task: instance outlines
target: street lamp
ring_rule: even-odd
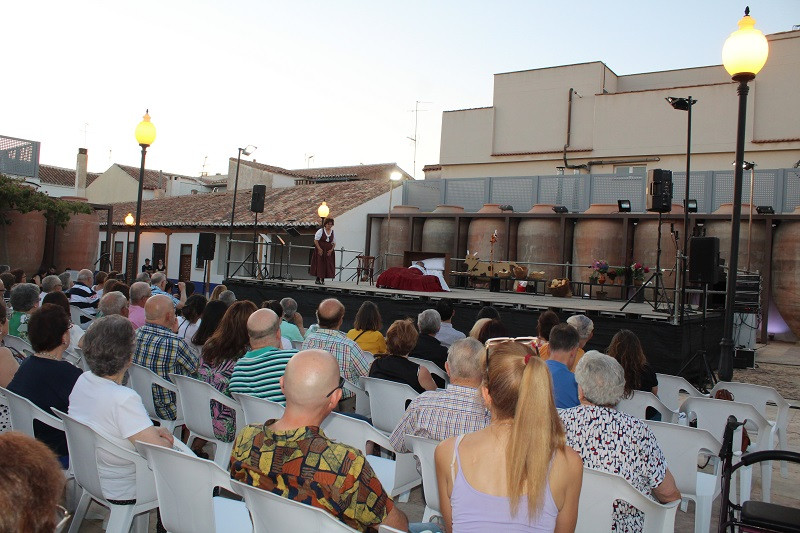
[[[768,42],[762,32],[754,28],[755,22],[749,15],[749,7],[746,7],[744,16],[738,23],[738,30],[732,33],[725,42],[722,52],[723,65],[734,81],[738,82],[739,101],[734,174],[733,209],[731,227],[731,238],[724,321],[723,337],[720,343],[719,379],[723,381],[732,380],[734,303],[738,265],[738,255],[741,217],[741,203],[743,172],[747,96],[749,91],[748,82],[754,79],[766,62],[768,55]]]
[[[325,201],[323,201],[318,208],[317,211],[318,216],[321,218],[321,227],[324,227],[325,218],[327,218],[329,214],[330,210]]]
[[[393,193],[394,183],[402,179],[402,173],[398,171],[395,171],[390,174],[389,189],[389,204],[387,214],[387,225],[386,238],[384,250],[383,269],[387,270],[387,261],[389,244],[391,227],[392,194]]]
[[[124,218],[124,223],[128,229],[127,228],[126,235],[126,241],[125,256],[126,260],[125,277],[126,283],[130,284],[131,282],[130,277],[131,263],[129,239],[130,227],[134,225],[135,221],[133,214],[129,212]],[[135,273],[135,267],[134,270]]]
[[[749,273],[751,264],[751,247],[753,212],[754,182],[754,170],[757,163],[753,162],[743,161],[743,170],[750,170],[750,188],[749,203],[748,232],[747,255],[747,265],[746,269]]]
[[[236,204],[236,198],[238,190],[238,183],[241,155],[249,156],[258,148],[252,145],[248,145],[244,148],[238,148],[237,162],[235,174],[235,179],[233,195],[231,215],[230,219],[226,266],[226,273],[225,278],[229,278],[231,252],[233,233],[233,228]]]
[[[137,268],[140,243],[140,235],[141,229],[140,225],[143,188],[146,154],[146,150],[154,141],[156,137],[156,130],[153,124],[150,122],[149,109],[147,109],[142,121],[137,126],[135,130],[135,137],[137,142],[141,148],[141,160],[135,221],[135,227],[133,263],[135,269]]]

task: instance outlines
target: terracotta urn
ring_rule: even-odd
[[[565,225],[565,235],[561,235],[560,217],[555,216],[546,218],[529,218],[521,220],[518,227],[516,246],[516,257],[519,262],[526,263],[562,263],[561,242],[562,237],[565,249],[568,253],[572,245],[573,226],[570,222]],[[562,267],[531,264],[533,265],[528,265],[529,272],[545,272],[544,279],[553,279],[565,276]],[[533,206],[529,213],[554,215],[551,204],[538,204]]]
[[[795,336],[800,337],[800,220],[784,220],[776,229],[774,236],[772,255],[772,298],[780,314]],[[793,214],[800,215],[800,206],[794,210]]]
[[[87,268],[94,270],[94,264],[98,257],[99,243],[99,229],[100,223],[97,215],[94,211],[88,214],[80,213],[72,215],[65,228],[56,227],[54,251],[54,261],[59,268],[70,268],[76,270]],[[87,202],[87,198],[75,197],[62,197],[62,200],[77,202]]]
[[[621,218],[594,218],[588,217],[579,219],[576,223],[574,231],[572,263],[576,265],[590,265],[598,258],[603,258],[612,266],[625,264],[629,244],[621,241],[625,221]],[[583,214],[612,214],[617,213],[619,207],[615,204],[593,204]],[[592,271],[584,266],[573,268],[572,280],[588,282]]]
[[[448,217],[438,218],[430,217],[425,220],[422,228],[421,245],[421,251],[428,252],[432,252],[453,253],[453,241],[456,235],[456,222],[454,217]],[[433,213],[451,214],[464,213],[464,208],[460,206],[446,205],[440,205],[435,208]],[[462,240],[466,243],[466,233],[463,233]]]
[[[0,224],[0,264],[6,264],[14,268],[21,268],[26,272],[29,279],[34,275],[41,265],[43,259],[47,225],[46,218],[43,211],[34,211],[23,214],[18,211],[8,210],[3,210],[0,214],[9,224]]]
[[[386,268],[401,266],[403,265],[403,253],[407,250],[410,230],[411,231],[410,219],[406,217],[392,217],[391,220],[385,219],[381,222],[380,236],[379,255],[383,256],[384,251],[388,250],[389,255],[386,259]],[[393,207],[391,214],[418,213],[420,208],[414,206],[397,205]],[[388,230],[391,225],[391,231]]]

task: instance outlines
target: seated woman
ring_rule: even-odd
[[[347,332],[347,337],[353,340],[364,350],[374,354],[381,354],[386,352],[387,348],[386,342],[384,337],[380,330],[382,329],[382,319],[377,305],[371,301],[367,300],[362,303],[355,317],[354,324],[354,328]]]
[[[617,360],[623,368],[625,377],[624,398],[630,398],[635,390],[650,392],[657,395],[658,391],[658,382],[656,374],[649,365],[646,359],[638,336],[630,330],[622,329],[615,334],[608,348],[608,355]]]
[[[8,390],[28,399],[46,412],[51,413],[51,407],[64,411],[68,410],[69,396],[82,371],[63,359],[63,354],[69,345],[71,322],[69,317],[61,307],[53,304],[45,304],[32,312],[28,321],[28,339],[34,351],[33,356],[29,357],[22,363],[8,386]],[[35,436],[49,446],[59,458],[64,466],[68,466],[68,453],[65,433],[34,420]]]
[[[435,390],[437,387],[428,369],[409,360],[408,355],[416,345],[418,336],[416,329],[410,320],[397,320],[389,327],[386,338],[387,354],[378,354],[370,367],[368,376],[407,384],[420,393],[429,390]]]
[[[2,345],[3,338],[8,334],[8,323],[5,304],[1,297],[0,299],[0,387],[6,388],[14,376],[19,367],[19,362],[10,350]],[[8,414],[8,407],[5,405],[0,405],[0,433],[6,432],[11,430],[10,421]]]
[[[538,340],[536,346],[538,350],[540,357],[545,360],[549,359],[549,336],[551,329],[560,323],[560,318],[553,310],[548,310],[540,314],[537,324],[537,332]]]
[[[67,314],[69,317],[70,311],[70,305],[67,297],[62,291],[55,291],[46,295],[45,294],[42,304],[55,304],[62,308]],[[71,351],[80,347],[80,341],[84,334],[84,331],[79,327],[71,327],[69,330],[70,338],[70,342],[67,349]]]
[[[498,319],[490,319],[481,327],[477,338],[480,342],[485,344],[487,340],[494,338],[506,337],[509,335],[506,326]]]
[[[36,285],[25,283],[16,283],[10,291],[10,304],[13,311],[11,314],[9,322],[9,334],[29,341],[28,336],[28,322],[31,314],[40,304],[39,296],[40,290]]]
[[[207,299],[201,294],[194,294],[188,297],[181,311],[181,315],[179,318],[178,335],[184,338],[194,350],[191,340],[201,324],[200,320],[207,303]],[[199,356],[200,352],[198,351],[195,353]]]
[[[436,448],[435,461],[441,510],[448,531],[470,532],[501,531],[573,531],[576,523],[583,471],[580,456],[566,446],[564,432],[554,405],[550,374],[545,363],[533,355],[528,346],[512,341],[501,341],[488,344],[482,365],[484,373],[480,390],[484,403],[491,411],[491,423],[483,430],[445,440]]]
[[[69,415],[84,423],[128,449],[134,450],[133,442],[141,441],[171,448],[174,438],[164,427],[155,427],[147,414],[141,399],[135,391],[122,385],[123,377],[130,366],[135,345],[135,333],[131,322],[123,316],[113,315],[94,320],[84,336],[83,345],[84,355],[91,372],[82,373],[69,397]],[[134,499],[136,491],[136,478],[134,465],[103,450],[97,450],[97,461],[103,495],[112,502],[121,503]]]
[[[579,398],[582,405],[561,411],[560,415],[565,428],[567,443],[583,457],[583,466],[620,475],[645,496],[663,503],[670,502],[681,498],[673,477],[667,467],[665,458],[654,435],[645,423],[627,414],[617,411],[615,407],[624,394],[625,386],[624,370],[618,362],[610,356],[594,351],[588,351],[581,359],[576,368],[575,377],[579,387]],[[644,518],[642,513],[626,503],[620,502],[613,512],[617,532],[639,532],[643,530]]]

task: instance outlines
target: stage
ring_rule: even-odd
[[[248,299],[260,306],[262,301],[290,297],[296,300],[306,327],[316,321],[314,313],[319,302],[330,297],[339,299],[347,309],[342,329],[346,331],[351,328],[356,312],[363,301],[372,300],[378,305],[382,315],[384,330],[395,320],[410,317],[414,318],[425,309],[434,307],[438,300],[444,298],[452,300],[455,308],[454,327],[466,333],[472,326],[481,307],[490,304],[499,310],[502,320],[512,336],[536,336],[536,325],[540,313],[548,309],[555,310],[563,320],[573,314],[587,314],[595,324],[594,335],[586,348],[604,351],[617,331],[624,328],[634,331],[640,338],[649,362],[656,372],[676,374],[704,344],[710,366],[716,369],[723,326],[722,314],[709,312],[706,321],[705,343],[702,342],[702,316],[696,312],[687,313],[684,325],[671,325],[668,313],[654,311],[650,303],[629,303],[624,311],[619,311],[625,301],[588,299],[579,297],[561,298],[545,295],[456,288],[449,292],[426,293],[379,288],[362,283],[327,280],[325,285],[315,285],[312,279],[289,281],[234,278],[225,280],[224,284],[237,295],[237,299]],[[698,357],[690,362],[682,374],[693,382],[704,375],[702,358]]]

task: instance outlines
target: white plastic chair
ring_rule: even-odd
[[[646,420],[646,412],[648,407],[652,407],[661,414],[662,421],[672,423],[678,423],[679,416],[677,412],[673,411],[660,401],[658,397],[649,392],[635,390],[630,398],[624,398],[620,400],[617,406],[617,410],[631,415],[641,420]]]
[[[434,458],[435,449],[440,441],[412,435],[406,434],[404,439],[406,446],[411,448],[413,454],[418,458],[422,472],[422,479],[424,495],[426,505],[423,516],[422,522],[430,522],[431,518],[435,516],[441,516],[436,472]]]
[[[292,348],[295,350],[301,350],[302,348],[303,341],[291,340]]]
[[[89,367],[84,354],[81,348],[75,346],[69,349],[64,353],[72,353],[75,358],[77,358],[77,364],[73,363],[76,366],[80,368],[84,371],[90,371]]]
[[[234,411],[235,415],[235,434],[238,434],[244,423],[244,413],[239,403],[223,394],[211,385],[207,383],[188,376],[169,374],[170,378],[179,390],[179,395],[182,399],[181,408],[185,425],[190,434],[187,443],[190,447],[194,439],[199,437],[215,444],[214,462],[223,468],[228,468],[234,442],[223,442],[214,435],[210,401],[213,400]]]
[[[702,393],[684,378],[679,376],[657,373],[658,385],[658,397],[667,407],[674,411],[678,411],[681,403],[680,394],[683,391],[691,397],[708,397],[708,395]]]
[[[733,415],[740,421],[746,421],[746,427],[751,443],[748,452],[769,450],[773,449],[776,427],[760,414],[754,406],[745,403],[707,398],[689,398],[681,405],[681,412],[687,413],[688,418],[692,412],[697,418],[697,427],[708,430],[721,443],[728,416]],[[770,497],[772,470],[772,461],[765,461],[761,463],[762,485],[762,501],[770,503]],[[747,501],[750,497],[752,474],[752,466],[747,466],[740,469],[740,502]],[[741,428],[734,433],[733,440],[733,453],[741,452]]]
[[[790,405],[773,387],[736,382],[718,382],[712,390],[711,394],[712,398],[718,390],[723,389],[730,391],[736,402],[752,404],[759,413],[776,426],[776,439],[774,443],[776,449],[789,449],[787,434]],[[766,407],[771,403],[777,407],[777,416],[773,418],[768,417]],[[787,464],[784,460],[781,464],[781,475],[785,478],[789,477]]]
[[[161,377],[148,368],[133,363],[128,370],[129,379],[127,385],[139,394],[150,418],[169,430],[173,435],[176,428],[184,424],[181,408],[181,399],[176,385]],[[176,406],[177,418],[174,420],[162,419],[157,413],[153,398],[152,385],[157,385],[176,394]]]
[[[320,426],[325,435],[329,438],[354,447],[358,449],[365,455],[385,490],[393,497],[399,495],[398,501],[404,502],[408,500],[409,490],[421,484],[421,477],[417,471],[416,464],[412,453],[397,453],[394,460],[373,455],[367,455],[367,442],[372,442],[387,450],[393,449],[387,436],[365,421],[333,412],[325,420]]]
[[[306,533],[353,533],[357,531],[337,519],[327,511],[288,499],[273,493],[232,479],[231,483],[235,492],[243,496],[253,522],[253,533],[279,533],[296,531]]]
[[[240,393],[232,393],[232,397],[240,404],[243,412],[244,424],[262,424],[268,420],[273,419],[277,420],[283,416],[284,406],[276,402],[246,394]]]
[[[369,377],[361,377],[360,381],[369,396],[370,407],[373,425],[380,430],[389,433],[393,431],[405,413],[407,402],[420,395],[407,384]]]
[[[77,483],[83,490],[68,533],[77,533],[92,500],[111,510],[106,531],[114,533],[128,532],[133,524],[137,533],[147,533],[149,528],[149,511],[159,506],[158,502],[153,474],[142,456],[108,437],[101,435],[89,426],[63,413],[53,410],[64,422],[71,461]],[[123,460],[134,464],[136,475],[135,503],[130,505],[111,504],[104,496],[101,487],[96,454],[101,449]]]
[[[343,387],[355,395],[356,399],[355,413],[370,418],[371,414],[370,402],[369,397],[364,388],[361,387],[346,379],[345,380]]]
[[[414,357],[408,357],[409,360],[428,369],[432,375],[440,376],[444,381],[446,386],[449,385],[450,381],[449,375],[436,364],[432,361]]]
[[[244,503],[223,497],[213,497],[214,487],[220,487],[232,491],[230,473],[211,461],[168,448],[138,441],[135,446],[138,452],[146,458],[150,467],[154,474],[162,523],[169,533],[251,533],[253,529],[250,517]]]
[[[692,499],[695,503],[695,533],[708,533],[710,529],[712,506],[721,489],[720,484],[721,472],[717,461],[712,475],[698,470],[697,461],[700,456],[718,456],[722,444],[706,430],[661,422],[647,421],[648,426],[654,434],[665,456],[670,471],[673,475],[678,489],[684,499]]]
[[[8,335],[3,338],[3,344],[7,347],[14,350],[27,357],[34,353],[32,346],[25,340],[19,337],[11,335]]]
[[[613,505],[616,500],[622,500],[632,505],[644,513],[644,524],[643,533],[673,533],[676,510],[680,502],[679,500],[665,504],[658,503],[643,495],[620,476],[584,467],[582,487],[579,501],[578,518],[575,533],[593,533],[611,531],[613,512]]]
[[[85,331],[96,317],[71,304],[70,307],[71,322]],[[82,318],[88,319],[89,320],[83,323]]]

